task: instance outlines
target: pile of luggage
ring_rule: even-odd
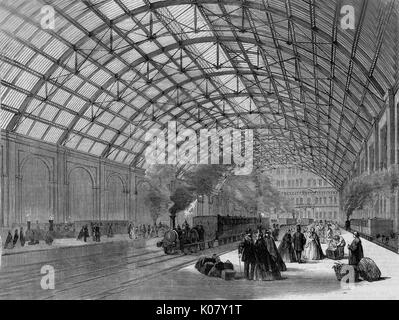
[[[212,257],[201,256],[195,265],[195,268],[201,273],[208,276],[221,278],[225,280],[229,280],[234,279],[235,275],[234,267],[232,263],[228,260],[223,263],[215,253]]]
[[[369,258],[365,257],[360,260],[357,266],[351,266],[354,270],[354,282],[358,282],[360,278],[369,282],[378,281],[381,277],[381,271],[373,260]],[[348,268],[343,266],[349,266],[344,264],[340,263],[336,263],[333,267],[338,281],[341,281],[344,276],[348,274]]]

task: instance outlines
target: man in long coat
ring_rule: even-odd
[[[301,228],[299,224],[297,227],[297,231],[294,233],[292,242],[293,242],[295,252],[297,261],[298,263],[302,263],[301,258],[302,252],[306,243],[306,239],[304,235],[301,231]]]
[[[354,234],[354,239],[350,245],[348,245],[349,253],[349,265],[355,265],[357,266],[361,259],[364,257],[362,244],[360,238],[359,233],[355,231]]]
[[[245,235],[244,239],[239,245],[238,252],[241,259],[244,263],[244,274],[247,280],[253,280],[254,275],[255,261],[255,257],[254,244],[250,234],[246,234],[248,235]]]

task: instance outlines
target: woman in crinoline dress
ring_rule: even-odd
[[[261,281],[270,281],[274,280],[271,270],[271,258],[266,245],[263,238],[263,235],[260,231],[256,236],[255,245],[254,243],[255,261],[254,276],[254,280]]]
[[[324,258],[324,255],[321,246],[319,238],[314,229],[315,228],[312,228],[307,232],[306,237],[307,241],[304,250],[304,258],[307,260],[320,260]]]
[[[291,235],[288,231],[283,237],[283,238],[278,248],[278,251],[283,261],[286,263],[296,262],[296,258],[293,247],[292,242],[292,237]]]

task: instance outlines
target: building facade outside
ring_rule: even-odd
[[[266,173],[271,177],[273,186],[278,189],[282,196],[286,198],[289,204],[287,209],[278,213],[279,218],[308,218],[318,220],[339,220],[340,216],[339,211],[339,194],[336,189],[331,186],[327,181],[312,173],[296,167],[286,167],[280,166]]]

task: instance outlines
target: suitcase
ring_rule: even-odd
[[[233,270],[232,270],[227,269],[222,271],[221,278],[228,281],[229,280],[233,280],[235,277],[236,272]]]

